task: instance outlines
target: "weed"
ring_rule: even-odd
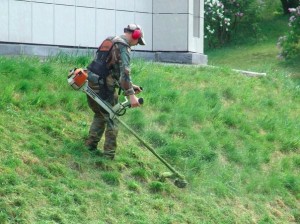
[[[101,175],[102,180],[106,183],[110,185],[112,185],[116,186],[120,184],[120,174],[118,172],[112,171],[106,171],[108,172],[103,172]]]
[[[147,171],[143,168],[135,168],[131,173],[131,175],[135,177],[137,179],[142,181],[146,181],[148,176],[148,175]]]
[[[164,191],[164,184],[162,182],[156,181],[154,181],[150,183],[149,186],[149,190],[154,193],[158,193]]]
[[[139,184],[137,182],[133,181],[129,181],[127,184],[128,189],[132,191],[138,192],[140,188]]]

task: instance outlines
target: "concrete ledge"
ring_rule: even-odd
[[[202,54],[189,52],[184,53],[178,52],[156,52],[156,61],[163,62],[177,63],[184,64],[202,64],[206,65],[207,63],[207,56]]]
[[[21,49],[21,54],[26,55],[41,56],[43,57],[57,55],[59,52],[59,47],[51,46],[46,46],[28,45],[20,45]]]
[[[74,56],[80,55],[78,56],[86,55],[90,56],[94,55],[96,49],[90,48],[74,48],[55,46],[42,45],[20,44],[4,43],[0,43],[0,55],[28,55],[45,57],[50,56],[54,56],[63,53]],[[136,51],[132,51],[133,58],[141,58],[148,61],[165,62],[169,63],[190,64],[194,64],[207,65],[207,56],[202,54],[190,52],[150,52]]]
[[[156,61],[156,59],[155,52],[146,52],[132,51],[132,58],[141,58],[148,61]]]
[[[21,47],[20,45],[12,44],[0,44],[0,55],[20,55],[21,53]]]

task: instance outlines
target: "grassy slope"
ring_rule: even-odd
[[[67,70],[75,65],[80,66],[87,63],[88,58],[73,58],[62,57],[42,62],[34,58],[0,58],[1,93],[0,110],[0,131],[1,135],[0,152],[0,223],[272,223],[296,223],[300,221],[300,184],[299,180],[300,161],[299,118],[300,108],[299,87],[287,76],[287,71],[272,59],[276,51],[267,43],[257,48],[244,46],[244,51],[233,48],[209,53],[210,63],[225,66],[219,69],[183,66],[169,66],[135,61],[133,67],[134,80],[144,87],[145,105],[139,109],[129,110],[123,119],[158,150],[160,154],[185,175],[190,185],[185,189],[178,189],[170,181],[160,182],[158,175],[168,170],[155,159],[153,155],[142,147],[123,127],[118,140],[119,148],[116,161],[110,162],[89,153],[83,146],[83,139],[87,134],[92,115],[87,106],[84,94],[75,91],[68,87],[66,80]],[[268,77],[250,78],[232,72],[228,67],[268,72]],[[255,59],[256,53],[261,58],[270,63]],[[250,63],[253,57],[256,64]],[[245,57],[237,56],[241,52]]]

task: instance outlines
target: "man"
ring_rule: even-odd
[[[140,87],[132,83],[130,73],[130,57],[131,47],[138,44],[145,45],[144,35],[141,26],[134,24],[129,24],[124,30],[124,34],[120,36],[106,38],[107,42],[104,41],[99,48],[96,56],[93,62],[88,67],[89,81],[89,85],[102,99],[108,101],[113,107],[118,101],[118,94],[117,88],[121,88],[128,99],[130,101],[131,107],[136,107],[140,106],[136,95],[142,91]],[[108,114],[91,98],[87,96],[89,107],[94,111],[94,117],[90,128],[88,137],[85,144],[90,151],[97,151],[97,145],[105,131],[105,138],[103,152],[103,156],[109,159],[114,159],[117,145],[117,141],[118,127],[116,121],[112,122],[108,120]],[[112,50],[106,51],[107,55],[103,52],[108,48]],[[112,42],[111,48],[107,46]],[[104,75],[103,73],[108,73]]]

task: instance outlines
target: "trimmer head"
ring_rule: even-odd
[[[178,187],[179,188],[185,188],[187,186],[188,182],[184,179],[182,179],[176,178],[174,182],[174,185]]]
[[[175,178],[174,183],[174,185],[178,187],[179,188],[185,188],[187,186],[188,182],[182,177],[170,172],[165,172],[161,174],[160,177],[161,180],[166,180],[164,179],[168,178],[172,179]]]

